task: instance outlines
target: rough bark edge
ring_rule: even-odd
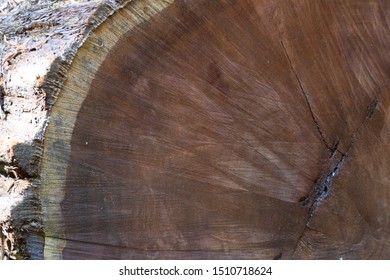
[[[35,117],[43,118],[33,133],[33,137],[22,137],[16,140],[9,136],[10,141],[0,140],[1,149],[0,154],[0,180],[0,186],[3,190],[0,197],[7,197],[13,191],[14,197],[10,198],[7,206],[12,214],[0,222],[0,235],[1,239],[0,250],[0,259],[39,259],[43,257],[43,239],[44,233],[42,225],[41,204],[39,194],[40,177],[38,173],[38,167],[42,158],[44,134],[46,129],[52,106],[56,100],[66,78],[66,74],[79,48],[96,28],[116,11],[125,6],[130,0],[120,0],[116,1],[108,0],[109,1],[91,2],[95,5],[89,8],[93,11],[86,16],[86,24],[80,26],[78,30],[74,30],[77,35],[69,38],[73,40],[69,48],[64,49],[62,53],[58,53],[56,59],[49,62],[47,71],[43,78],[39,77],[39,73],[36,73],[39,84],[31,88],[27,87],[28,95],[32,96],[41,95],[44,103],[44,108],[40,108],[41,114]],[[7,96],[18,97],[18,92],[8,88],[4,81],[7,74],[3,67],[10,59],[14,60],[26,50],[20,50],[20,46],[15,45],[7,46],[6,36],[30,31],[35,28],[43,28],[39,25],[34,26],[34,21],[31,25],[15,30],[0,25],[0,31],[5,41],[0,42],[3,53],[1,60],[0,78],[1,90],[1,100],[0,131],[7,131],[7,113],[4,109],[4,103]],[[30,51],[36,51],[36,47],[26,49]],[[45,41],[41,47],[49,43]],[[15,131],[21,127],[14,127]],[[15,191],[19,185],[19,191]],[[47,6],[42,9],[51,8]],[[55,12],[53,18],[56,18]]]
[[[42,206],[45,210],[42,215],[45,232],[44,259],[62,259],[61,253],[66,241],[66,237],[63,231],[63,221],[60,205],[64,195],[62,188],[66,180],[71,138],[78,112],[89,91],[90,86],[98,69],[111,49],[122,36],[130,30],[160,12],[174,2],[174,0],[164,0],[160,1],[150,0],[136,0],[126,6],[109,19],[92,33],[81,47],[77,51],[76,58],[70,67],[65,82],[57,99],[52,109],[52,116],[45,132],[44,155],[42,159],[40,172],[41,178],[40,190]]]
[[[98,7],[96,11],[90,19],[89,17],[89,21],[85,31],[81,39],[73,43],[71,47],[68,51],[64,53],[63,57],[58,57],[57,61],[52,64],[50,69],[47,74],[42,84],[42,88],[45,92],[47,96],[46,103],[46,107],[49,112],[52,106],[55,102],[62,87],[66,78],[66,75],[73,61],[78,50],[84,43],[93,31],[109,17],[115,13],[118,10],[124,7],[128,3],[135,0],[123,0],[116,2],[121,3],[119,6],[110,5],[110,1]]]

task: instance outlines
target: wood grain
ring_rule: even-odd
[[[387,166],[387,123],[389,63],[387,26],[389,8],[385,1],[217,1],[176,1],[156,8],[153,1],[135,1],[103,24],[79,51],[64,89],[53,109],[52,118],[46,136],[41,195],[43,200],[46,231],[45,257],[50,258],[81,259],[195,259],[388,258],[387,178],[390,170]]]

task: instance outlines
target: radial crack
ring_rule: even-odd
[[[346,152],[345,152],[330,171],[320,181],[318,180],[314,185],[312,193],[305,197],[301,198],[299,202],[304,206],[305,206],[311,203],[309,208],[305,225],[301,234],[299,237],[294,250],[293,251],[293,256],[300,245],[307,229],[313,229],[310,227],[310,223],[319,204],[328,197],[332,189],[332,184],[333,180],[339,173],[348,156],[349,153],[355,143],[357,135],[367,122],[373,117],[374,113],[379,107],[379,99],[382,93],[383,89],[387,84],[386,82],[381,88],[379,93],[370,104],[367,108],[367,111],[365,117],[358,128],[352,133],[351,139]],[[337,149],[337,143],[336,145],[336,151]]]
[[[308,96],[305,91],[295,69],[292,64],[290,57],[286,49],[282,40],[280,40],[281,45],[284,51],[286,57],[289,63],[291,69],[294,74],[302,93],[304,97],[308,107],[311,114],[312,119],[317,130],[323,143],[324,143],[327,149],[328,150],[333,152],[333,150],[331,146],[326,142],[325,136],[321,129],[318,121],[314,113],[308,98]]]
[[[321,202],[326,199],[329,195],[332,189],[332,184],[333,180],[338,174],[344,163],[347,158],[347,153],[346,153],[342,155],[342,156],[335,165],[326,175],[322,180],[316,182],[314,186],[314,192],[311,205],[309,209],[306,224],[306,226],[308,226],[314,214],[314,212],[319,204]]]
[[[333,180],[339,173],[348,156],[348,152],[352,145],[350,145],[346,153],[342,155],[340,159],[336,163],[322,178],[317,180],[314,185],[312,191],[308,196],[301,198],[299,202],[304,206],[310,204],[309,210],[308,210],[305,224],[301,234],[300,235],[297,242],[292,255],[294,255],[300,244],[305,234],[306,230],[310,228],[310,223],[314,215],[314,213],[318,206],[323,200],[327,199],[332,189]]]

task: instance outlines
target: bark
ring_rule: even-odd
[[[39,196],[39,165],[41,160],[44,135],[51,109],[66,76],[66,72],[74,57],[77,50],[97,26],[128,1],[2,1],[0,15],[0,106],[0,200],[0,220],[3,244],[1,251],[1,258],[23,258],[27,257],[41,258],[43,249],[34,248],[34,240],[43,238],[41,207]]]
[[[386,1],[281,1],[227,1],[171,1],[135,0],[134,1],[56,2],[23,2],[13,7],[3,6],[1,31],[3,36],[2,49],[1,149],[0,156],[2,198],[2,256],[23,258],[108,259],[172,258],[199,259],[280,259],[389,258],[388,187],[389,168],[388,123],[390,61],[388,28],[390,7]]]

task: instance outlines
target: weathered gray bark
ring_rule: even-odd
[[[38,171],[42,150],[43,135],[50,115],[50,109],[65,78],[67,70],[77,50],[93,29],[128,1],[124,0],[66,1],[5,1],[0,1],[0,166],[0,233],[1,237],[0,252],[1,258],[41,258],[42,254],[35,242],[42,243],[41,208],[36,183],[39,179]]]
[[[4,2],[0,5],[1,59],[0,162],[1,258],[43,258],[63,258],[67,259],[90,258],[277,258],[390,258],[389,190],[390,72],[389,2],[385,0],[316,1],[312,0],[135,0],[131,1],[56,1]]]

